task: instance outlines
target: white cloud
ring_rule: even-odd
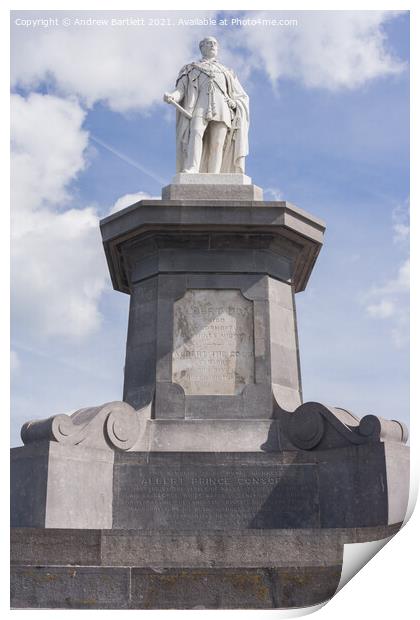
[[[10,354],[10,368],[11,374],[15,374],[19,371],[21,363],[18,355],[16,351],[11,349]]]
[[[394,325],[391,329],[391,336],[394,343],[396,347],[401,348],[409,343],[409,317],[408,306],[405,312],[401,312],[397,315],[396,320]]]
[[[395,295],[404,294],[409,292],[410,280],[410,268],[409,259],[406,259],[403,264],[399,268],[396,277],[391,279],[383,285],[379,287],[375,287],[372,291],[372,294],[379,295]]]
[[[395,306],[393,302],[388,300],[382,299],[379,303],[367,305],[367,311],[370,316],[380,318],[389,318],[395,314]]]
[[[22,214],[49,204],[64,206],[69,197],[68,185],[85,166],[84,151],[88,142],[88,134],[81,129],[85,114],[76,102],[47,95],[32,93],[27,98],[14,94],[11,99],[12,178],[12,200]]]
[[[404,241],[408,238],[409,234],[409,226],[406,225],[402,223],[395,223],[394,226],[394,241],[397,242]]]
[[[409,258],[399,267],[396,277],[392,278],[380,286],[373,287],[367,296],[366,311],[370,317],[380,319],[391,320],[392,322],[390,329],[391,336],[394,343],[397,347],[401,347],[408,342],[409,320],[409,299],[410,273]]]
[[[31,90],[46,84],[55,95],[30,94],[26,97],[12,95],[12,253],[14,314],[26,329],[31,328],[39,334],[78,336],[86,335],[100,324],[98,304],[107,276],[98,227],[98,216],[93,208],[71,209],[71,184],[85,167],[88,132],[82,128],[86,113],[82,106],[90,106],[99,101],[120,112],[149,108],[162,100],[162,92],[170,88],[180,67],[198,54],[196,28],[167,28],[164,39],[157,37],[155,28],[131,28],[78,28],[63,29],[13,29],[12,84]],[[306,12],[300,14],[298,28],[244,28],[234,34],[223,34],[222,57],[228,65],[235,58],[242,67],[260,68],[261,63],[273,81],[285,77],[297,79],[307,87],[354,88],[375,77],[398,73],[402,66],[387,49],[382,25],[395,14],[391,12]],[[148,195],[141,192],[121,197],[112,208],[112,213]],[[379,288],[373,295],[369,305],[384,308],[379,297],[392,294]],[[405,223],[397,222],[394,227],[397,238],[406,236]],[[403,271],[387,288],[402,286]],[[234,51],[235,42],[248,52],[245,56]],[[272,187],[272,194],[277,199],[282,196]]]
[[[394,276],[380,285],[373,286],[365,297],[365,310],[370,317],[389,321],[391,339],[397,347],[404,347],[409,341],[409,304],[410,282],[410,262],[408,256],[399,267]],[[392,210],[392,238],[394,243],[399,245],[402,250],[408,254],[409,246],[409,202],[407,200]]]
[[[12,299],[14,321],[18,322],[20,331],[26,334],[45,336],[57,335],[71,337],[82,337],[97,328],[100,323],[98,301],[106,281],[106,268],[101,245],[97,214],[93,208],[69,209],[69,185],[86,165],[84,155],[89,135],[81,128],[85,114],[76,101],[65,100],[49,95],[32,94],[27,98],[14,94],[12,98]]]
[[[92,206],[79,209],[72,207],[70,185],[85,167],[88,134],[82,126],[86,114],[76,101],[34,93],[26,98],[19,95],[12,95],[12,289],[13,321],[19,325],[20,334],[74,338],[86,336],[101,325],[101,316],[98,306],[108,278],[100,235],[98,214]],[[159,198],[141,191],[133,194],[127,194],[118,199],[109,212],[114,213],[142,199]]]
[[[270,198],[275,201],[280,201],[284,200],[284,193],[279,189],[274,187],[271,187],[264,189],[264,193]]]
[[[405,243],[409,241],[410,228],[409,223],[409,204],[408,200],[402,204],[397,206],[392,212],[393,230],[393,239],[394,243]]]
[[[160,196],[153,196],[147,193],[143,192],[140,192],[132,194],[127,194],[119,198],[110,209],[109,213],[112,214],[138,202],[138,201],[147,199],[152,200],[157,200],[161,198]]]
[[[11,70],[12,84],[31,89],[37,88],[42,82],[47,82],[56,89],[57,95],[76,95],[89,107],[99,101],[105,102],[112,110],[123,112],[145,108],[162,101],[163,92],[172,89],[179,68],[199,55],[196,28],[166,27],[97,27],[87,28],[74,26],[67,28],[46,29],[40,28],[14,28],[12,39],[12,55]],[[97,18],[109,18],[109,14],[96,13]],[[72,17],[87,17],[72,11]],[[210,16],[212,12],[207,11],[203,14]],[[202,15],[198,10],[194,17]]]
[[[171,88],[181,66],[200,55],[197,46],[200,35],[207,33],[205,27],[199,35],[196,28],[178,27],[162,29],[150,27],[72,27],[65,28],[14,28],[12,39],[11,72],[12,85],[34,90],[42,84],[48,84],[48,88],[60,96],[78,96],[84,105],[91,107],[97,102],[103,102],[112,110],[122,112],[145,109],[162,102],[162,93]],[[240,72],[243,80],[251,70],[263,67],[273,83],[282,78],[292,78],[311,88],[325,88],[331,90],[343,88],[357,88],[373,78],[399,73],[404,66],[388,49],[383,27],[386,21],[395,17],[396,13],[391,11],[305,11],[299,13],[297,27],[245,27],[232,31],[221,31],[221,59]],[[286,15],[270,11],[250,14],[253,19]],[[216,15],[214,11],[196,12],[195,17]],[[109,18],[109,14],[97,13],[96,18]],[[86,16],[72,11],[72,18]],[[235,51],[235,45],[241,48],[241,52]]]
[[[257,68],[263,67],[273,83],[282,78],[288,78],[302,83],[307,88],[324,88],[332,91],[340,89],[354,89],[375,78],[397,74],[404,68],[403,62],[394,57],[388,47],[383,25],[397,14],[392,11],[305,11],[298,14],[298,26],[277,28],[260,26],[243,29],[236,34],[237,43],[247,47],[251,52],[249,61]],[[271,11],[248,14],[253,19],[275,17],[275,13]],[[277,17],[287,17],[284,13]]]

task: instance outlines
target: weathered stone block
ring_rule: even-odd
[[[151,530],[60,530],[23,528],[12,531],[11,551],[12,555],[12,608],[140,609],[186,608],[239,608],[272,609],[315,605],[331,597],[334,593],[340,578],[344,544],[384,539],[395,534],[400,526],[386,526],[377,528],[256,530],[209,531]]]
[[[114,457],[113,451],[97,450],[45,441],[18,448],[12,449],[11,510],[11,524],[15,527],[80,528],[104,528],[112,526],[112,477]]]
[[[93,566],[101,564],[101,529],[64,529],[42,528],[21,528],[11,527],[11,564],[26,565],[35,565],[39,564],[54,565],[66,564],[83,566],[88,565]]]
[[[262,569],[166,569],[154,572],[146,569],[136,568],[132,570],[132,607],[146,609],[269,609],[274,607],[271,576],[270,571]]]
[[[41,443],[11,449],[11,485],[11,527],[45,527],[47,498],[49,459],[49,442],[45,441]]]
[[[124,609],[129,608],[130,568],[100,567],[68,567],[52,566],[13,566],[11,572],[11,608],[54,609]]]

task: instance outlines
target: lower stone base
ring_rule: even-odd
[[[400,529],[398,524],[393,526],[349,529],[259,530],[240,530],[225,532],[168,532],[128,530],[73,530],[12,528],[11,608],[130,609],[270,609],[312,606],[327,600],[334,595],[340,580],[344,544],[379,540],[395,534]]]
[[[285,607],[306,607],[330,599],[334,594],[340,579],[341,565],[330,567],[314,567],[279,569],[167,569],[157,570],[129,567],[59,567],[55,566],[13,567],[12,572],[12,581],[15,594],[12,600],[12,608],[77,609],[269,609]]]

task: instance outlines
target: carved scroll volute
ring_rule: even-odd
[[[293,445],[303,450],[324,449],[378,442],[395,442],[406,443],[408,439],[408,431],[404,424],[394,420],[388,420],[372,415],[366,415],[361,419],[346,409],[335,407],[328,407],[318,402],[309,402],[301,405],[290,415],[287,427],[289,438]]]
[[[288,429],[290,439],[295,446],[302,449],[307,450],[315,448],[320,442],[324,434],[324,420],[319,410],[315,408],[309,408],[302,404],[290,417]]]
[[[38,441],[54,441],[67,445],[80,445],[84,447],[103,449],[113,449],[128,450],[134,446],[150,415],[149,408],[138,411],[126,403],[119,401],[114,401],[100,406],[81,409],[69,416],[62,414],[45,419],[32,421],[25,423],[21,430],[22,441],[26,444]]]

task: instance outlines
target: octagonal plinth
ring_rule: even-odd
[[[131,294],[123,399],[137,409],[154,402],[153,414],[156,419],[213,419],[230,418],[266,419],[272,417],[274,397],[282,408],[292,410],[302,403],[294,295],[305,287],[321,247],[325,228],[323,223],[286,202],[212,201],[161,201],[143,200],[103,220],[100,225],[114,289]]]

